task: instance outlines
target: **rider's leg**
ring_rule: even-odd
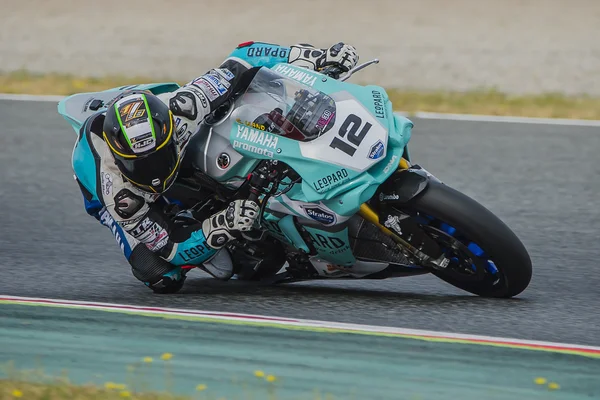
[[[221,280],[227,280],[232,277],[233,273],[233,262],[230,254],[228,248],[223,248],[218,251],[213,257],[206,261],[202,265],[202,269],[209,273],[214,277]]]
[[[92,210],[87,211],[93,215],[104,225],[110,229],[129,263],[134,276],[155,292],[163,294],[177,292],[182,288],[186,278],[187,270],[181,262],[173,265],[149,249],[125,231],[115,222],[106,209],[102,207],[95,216]],[[217,251],[211,250],[213,254],[198,267],[204,270],[217,279],[228,280],[233,275],[233,263],[227,248]],[[177,243],[180,259],[192,255],[197,251],[199,245],[207,247],[205,240],[194,240],[191,234],[201,228],[201,224],[175,228],[170,237]]]
[[[128,261],[133,275],[156,293],[174,293],[180,290],[183,286],[186,276],[186,270],[171,264],[147,248],[145,244],[141,243],[126,232],[116,223],[105,208],[102,208],[98,214],[99,221],[111,230],[125,257]]]
[[[185,263],[194,258],[203,259],[202,263],[194,262],[192,264],[207,272],[214,277],[221,280],[227,280],[231,278],[233,274],[233,261],[227,248],[216,250],[209,247],[201,230],[203,225],[196,220],[190,219],[188,223],[184,223],[185,219],[180,216],[179,222],[183,222],[178,225],[176,225],[170,235],[171,240],[177,244],[177,253],[172,262],[178,265]]]
[[[187,270],[173,265],[168,262],[150,250],[142,243],[137,243],[128,259],[132,269],[132,274],[139,280],[145,284],[155,292],[163,294],[177,292],[182,288],[186,278]]]

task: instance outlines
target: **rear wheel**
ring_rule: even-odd
[[[524,246],[510,228],[491,212],[471,198],[441,183],[430,182],[426,190],[400,209],[415,215],[410,220],[432,241],[437,245],[433,257],[438,258],[440,254],[444,254],[442,266],[430,269],[433,274],[454,286],[474,294],[486,297],[510,297],[518,295],[529,286],[532,274],[532,266],[530,258]]]

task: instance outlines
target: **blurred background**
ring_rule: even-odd
[[[194,321],[137,318],[113,313],[101,316],[90,311],[2,304],[1,295],[205,310],[464,333],[600,346],[598,239],[599,122],[504,123],[495,119],[463,121],[437,115],[409,115],[414,111],[600,119],[600,0],[210,0],[0,0],[0,222],[0,268],[6,278],[0,281],[0,362],[15,361],[18,368],[37,368],[38,355],[52,374],[69,367],[73,382],[120,383],[127,365],[158,365],[160,354],[172,354],[178,389],[185,393],[205,390],[216,398],[234,389],[229,378],[251,380],[250,387],[273,389],[264,372],[276,375],[293,394],[319,387],[345,398],[399,398],[399,393],[410,399],[560,399],[600,398],[599,358],[490,347],[403,340],[371,336],[321,336],[316,332],[289,331],[287,336],[260,326],[246,330]],[[16,93],[64,95],[144,82],[188,82],[220,64],[239,43],[255,40],[286,45],[305,42],[324,48],[342,41],[356,46],[362,62],[378,57],[381,62],[351,77],[350,82],[384,86],[397,111],[406,111],[416,125],[410,143],[413,160],[453,187],[481,202],[510,226],[527,247],[535,267],[532,283],[518,299],[499,301],[471,296],[431,276],[392,280],[307,282],[269,288],[223,283],[193,274],[180,294],[164,297],[155,295],[133,277],[111,233],[84,212],[81,194],[72,177],[71,155],[76,135],[57,111],[55,98],[33,101],[28,97],[2,95]],[[26,389],[4,379],[0,367],[0,398],[32,398]],[[157,368],[152,379],[161,386],[162,368]]]
[[[323,0],[284,1],[262,0],[199,1],[115,0],[91,1],[59,0],[0,0],[0,71],[61,72],[87,76],[103,76],[109,74],[188,80],[219,64],[238,43],[251,40],[287,45],[302,42],[325,47],[342,40],[355,45],[363,61],[376,57],[382,62],[352,78],[357,83],[374,83],[390,88],[457,91],[490,88],[513,94],[535,94],[551,92],[600,95],[600,2],[596,0]]]

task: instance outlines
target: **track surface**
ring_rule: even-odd
[[[600,140],[597,128],[493,123],[416,120],[412,141],[412,158],[450,185],[474,197],[500,216],[522,239],[531,254],[534,266],[534,276],[530,287],[518,298],[506,301],[481,299],[462,292],[431,276],[381,281],[308,282],[271,288],[242,285],[238,282],[219,283],[200,273],[191,273],[183,291],[179,295],[165,296],[154,295],[134,278],[108,230],[85,213],[77,186],[71,178],[70,159],[75,133],[57,113],[55,104],[0,101],[0,219],[3,225],[0,237],[1,294],[191,308],[394,326],[595,345],[600,344],[600,317],[598,313],[600,278],[597,262],[600,257],[597,229],[600,219],[597,203],[600,169],[597,159]]]

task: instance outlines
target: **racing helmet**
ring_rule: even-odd
[[[164,193],[174,182],[178,172],[181,154],[179,144],[174,138],[174,119],[169,107],[149,91],[134,90],[123,93],[111,102],[107,107],[103,128],[103,138],[108,145],[118,168],[125,179],[144,191],[152,193]]]

